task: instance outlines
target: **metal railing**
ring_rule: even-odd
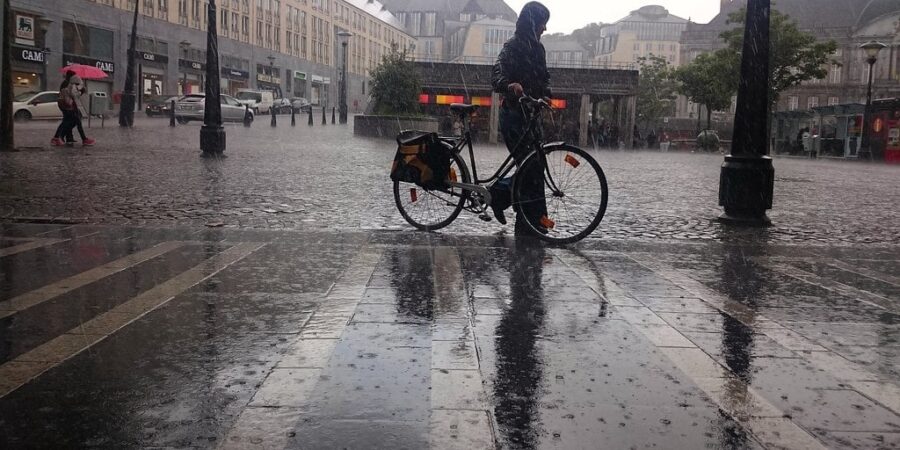
[[[548,61],[547,65],[551,68],[595,69],[624,70],[637,70],[637,65],[630,63],[607,63],[591,61],[561,62]],[[459,57],[448,60],[440,58],[413,55],[413,60],[417,62],[452,63],[461,64],[484,65],[492,65],[496,63],[496,57]]]

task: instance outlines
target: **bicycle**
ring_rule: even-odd
[[[440,142],[450,150],[451,162],[448,179],[444,187],[437,189],[426,189],[412,183],[394,181],[393,189],[396,206],[406,221],[420,230],[433,231],[446,227],[456,219],[463,209],[476,214],[483,220],[490,221],[491,217],[487,212],[493,201],[491,189],[515,169],[522,173],[543,173],[543,195],[530,199],[527,194],[527,180],[513,176],[511,195],[513,209],[524,219],[531,234],[547,242],[562,244],[577,242],[596,230],[605,213],[608,199],[607,181],[601,167],[589,153],[577,147],[560,142],[543,143],[542,114],[552,109],[546,101],[525,96],[519,101],[527,117],[526,137],[530,137],[535,147],[524,159],[518,169],[511,153],[491,177],[479,180],[472,141],[469,117],[478,106],[463,104],[452,104],[450,109],[463,123],[463,136],[439,136]],[[541,201],[546,205],[545,213],[538,218],[522,213],[523,208],[541,207]],[[461,154],[467,146],[472,167],[471,174]]]

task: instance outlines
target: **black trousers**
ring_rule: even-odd
[[[515,176],[518,182],[524,183],[519,201],[522,205],[521,212],[517,212],[516,226],[520,228],[523,218],[519,216],[522,212],[527,215],[531,223],[538,224],[541,216],[547,214],[543,178],[543,174],[539,165],[531,165],[525,171],[521,170],[521,165],[538,143],[526,135],[528,122],[526,118],[521,111],[511,108],[501,107],[499,119],[500,130],[508,149],[515,161],[517,168]],[[501,182],[494,186],[498,187],[493,195],[499,197],[496,204],[505,209],[511,204],[511,192],[503,192],[504,188],[509,189],[510,184]]]
[[[68,142],[74,142],[73,130],[77,128],[77,129],[83,142],[87,138],[83,128],[82,119],[82,115],[78,109],[72,110],[61,110],[63,114],[63,118],[61,123],[57,129],[54,137],[62,139]]]

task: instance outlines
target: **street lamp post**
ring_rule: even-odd
[[[135,103],[135,68],[136,26],[138,18],[138,12],[139,2],[135,0],[134,3],[133,20],[127,59],[126,75],[120,108],[119,117],[119,125],[122,127],[133,127]]]
[[[858,153],[858,159],[871,159],[872,155],[870,145],[870,126],[871,114],[872,92],[874,76],[874,66],[877,61],[879,52],[888,46],[884,44],[873,40],[861,45],[860,48],[864,50],[866,54],[869,67],[867,90],[867,98],[864,113],[862,128],[861,147]]]
[[[769,86],[770,24],[771,0],[748,0],[743,45],[741,56],[741,72],[734,123],[735,123],[731,152],[726,156],[720,172],[719,205],[725,209],[719,220],[725,223],[755,226],[765,226],[771,224],[765,212],[772,208],[774,185],[774,169],[771,158],[767,156],[769,103],[768,98]]]
[[[220,96],[220,86],[218,52],[216,19],[217,21],[215,0],[210,0],[208,7],[208,19],[206,73],[205,88],[204,123],[200,131],[200,146],[204,156],[220,157],[226,148],[226,135],[222,123]]]
[[[270,54],[267,58],[269,61],[269,80],[270,84],[274,85],[274,62],[276,58]],[[276,112],[276,106],[274,100],[269,111],[271,118],[271,126],[273,127],[277,126]]]
[[[50,50],[47,41],[47,34],[53,21],[45,18],[40,18],[38,21],[38,27],[42,34],[42,51],[43,55],[42,72],[42,76],[40,88],[41,91],[46,91],[48,86],[48,61],[47,61]]]
[[[184,40],[179,43],[180,48],[182,49],[183,59],[187,61],[188,60],[188,51],[191,46],[191,42]],[[182,90],[181,95],[186,95],[190,92],[187,92],[187,72],[186,68],[182,68],[183,72],[182,85]]]
[[[347,51],[349,38],[352,36],[352,33],[345,31],[341,31],[337,33],[341,41],[342,51],[342,65],[340,81],[339,108],[339,121],[342,125],[347,123],[348,108],[347,101]]]

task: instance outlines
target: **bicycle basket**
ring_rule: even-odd
[[[393,162],[390,177],[394,181],[414,183],[419,186],[426,189],[441,189],[446,188],[446,181],[449,176],[451,157],[451,152],[439,139],[436,133],[420,131],[403,131],[397,137],[398,149]]]

